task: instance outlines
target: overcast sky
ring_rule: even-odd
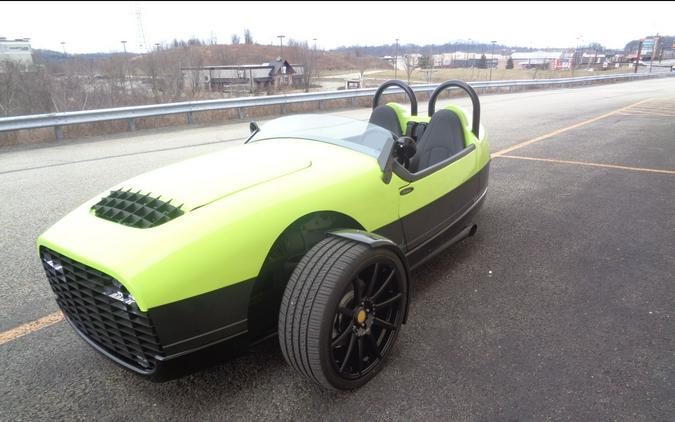
[[[403,2],[259,2],[122,2],[3,2],[0,35],[9,38],[30,37],[33,47],[60,51],[63,40],[68,53],[121,51],[121,40],[128,40],[127,50],[139,52],[136,8],[141,10],[146,45],[193,37],[216,40],[220,43],[229,43],[232,32],[242,35],[245,28],[249,28],[256,43],[278,43],[276,36],[281,34],[300,40],[318,39],[319,48],[332,48],[344,45],[375,45],[394,42],[399,37],[400,43],[437,44],[468,38],[485,42],[495,40],[503,44],[536,47],[571,47],[579,44],[578,37],[583,36],[583,43],[595,41],[611,48],[622,48],[630,40],[656,33],[675,35],[675,2],[517,2],[507,3],[449,2],[445,3]]]

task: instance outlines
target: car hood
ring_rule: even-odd
[[[112,189],[120,189],[136,191],[156,197],[161,195],[161,199],[169,201],[176,206],[182,205],[183,211],[190,211],[227,196],[257,185],[309,168],[312,164],[310,157],[297,151],[291,155],[281,142],[261,142],[226,148],[224,150],[190,159],[152,171],[128,180]]]

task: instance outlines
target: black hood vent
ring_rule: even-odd
[[[92,209],[97,217],[101,218],[127,226],[138,228],[151,228],[160,225],[184,214],[184,211],[180,208],[184,205],[175,206],[171,204],[171,200],[165,201],[161,199],[161,195],[156,197],[149,196],[151,193],[143,194],[139,191],[133,193],[131,189],[125,190],[112,190],[109,195],[100,200],[97,204],[93,205]]]

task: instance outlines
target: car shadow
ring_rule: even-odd
[[[139,392],[147,402],[156,402],[158,406],[172,407],[179,396],[181,402],[198,402],[200,406],[207,408],[217,405],[219,409],[232,403],[233,408],[241,409],[242,403],[247,403],[247,394],[265,395],[276,397],[290,392],[319,411],[330,402],[345,400],[353,394],[349,392],[336,392],[323,389],[300,376],[285,362],[276,336],[248,349],[245,353],[225,361],[207,365],[189,374],[176,379],[160,383],[143,382],[139,384]],[[480,229],[477,234],[454,245],[418,268],[412,274],[412,294],[411,307],[415,306],[415,298],[423,296],[445,277],[459,268],[481,250],[481,242]],[[392,351],[394,360],[398,352],[396,348]]]

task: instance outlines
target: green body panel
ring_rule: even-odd
[[[279,139],[260,141],[229,148],[159,169],[129,180],[111,189],[126,188],[159,195],[175,204],[183,204],[184,215],[153,228],[143,229],[129,227],[96,217],[89,209],[110,191],[103,192],[70,213],[39,237],[37,245],[47,247],[110,275],[118,280],[127,288],[143,311],[208,292],[257,277],[270,248],[285,229],[301,217],[316,211],[334,211],[351,217],[367,230],[372,231],[394,222],[448,192],[479,171],[490,160],[486,135],[482,131],[480,141],[466,127],[467,142],[476,144],[475,151],[453,164],[416,182],[416,194],[401,202],[399,190],[410,184],[394,174],[389,184],[384,184],[381,170],[375,158],[346,148],[322,142],[296,139]],[[403,128],[410,118],[401,113]]]
[[[400,204],[400,217],[404,217],[453,190],[465,182],[474,175],[488,163],[490,159],[486,130],[481,125],[478,140],[471,130],[471,122],[466,111],[457,105],[448,105],[442,108],[456,112],[462,124],[465,138],[465,146],[475,144],[475,150],[459,160],[420,180],[416,181],[411,184],[414,188],[414,194],[403,198]],[[431,118],[426,116],[410,116],[406,108],[397,103],[387,103],[387,105],[395,110],[404,132],[408,122],[412,121],[428,123]]]
[[[40,236],[38,243],[106,273],[120,281],[136,299],[140,309],[144,310],[207,292],[256,277],[271,246],[286,227],[302,216],[315,211],[330,210],[349,215],[368,231],[398,220],[398,188],[406,183],[395,176],[390,184],[383,184],[380,168],[374,158],[345,148],[321,142],[290,139],[277,139],[236,146],[214,154],[220,161],[210,154],[173,166],[132,179],[117,186],[160,194],[170,191],[175,203],[185,203],[195,207],[182,216],[154,228],[144,229],[128,227],[96,217],[89,210],[108,190],[70,213]],[[246,183],[231,182],[232,178],[241,177],[251,180],[250,176],[233,173],[221,178],[216,168],[228,173],[227,167],[234,164],[227,156],[234,156],[248,164],[247,173],[266,172],[273,156],[278,162],[279,176],[250,186],[234,191]],[[204,165],[213,165],[211,183],[203,177]],[[288,160],[300,166],[307,161],[311,165],[295,171],[289,171]],[[205,183],[209,186],[192,186],[191,182]]]

